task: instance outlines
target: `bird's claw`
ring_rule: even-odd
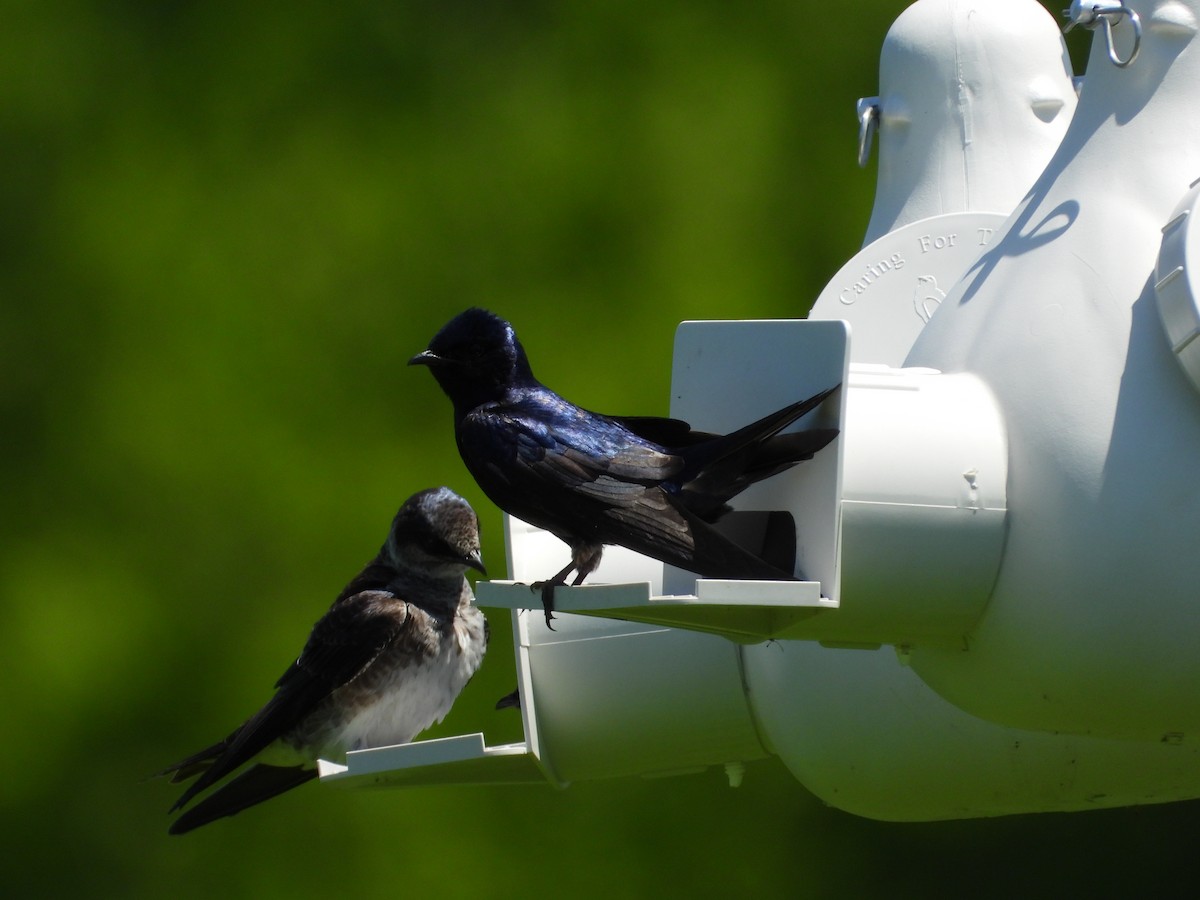
[[[550,622],[555,618],[553,615],[553,600],[554,590],[560,582],[553,580],[535,582],[529,586],[532,592],[540,592],[545,616],[546,627],[550,630],[555,630]]]

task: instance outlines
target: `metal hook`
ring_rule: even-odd
[[[1080,0],[1074,0],[1070,8],[1062,12],[1068,19],[1063,33],[1070,32],[1077,24],[1092,31],[1101,26],[1104,31],[1108,57],[1113,64],[1120,68],[1127,67],[1135,60],[1139,52],[1142,33],[1140,18],[1136,12],[1122,2],[1114,4],[1094,4],[1087,6]],[[1127,17],[1133,30],[1133,46],[1127,58],[1121,59],[1116,50],[1113,35],[1113,28],[1123,17]]]
[[[858,164],[860,168],[865,168],[868,163],[874,133],[878,129],[880,110],[878,97],[859,98],[857,105],[857,115],[859,123],[858,150]]]
[[[1137,56],[1140,49],[1141,35],[1141,26],[1140,19],[1136,12],[1122,4],[1113,15],[1102,17],[1107,45],[1108,55],[1113,64],[1120,68],[1124,68],[1132,63]],[[1133,31],[1133,45],[1128,57],[1122,61],[1117,54],[1112,33],[1114,15],[1118,20],[1122,14],[1128,15]]]

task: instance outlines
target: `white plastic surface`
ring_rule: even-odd
[[[596,615],[628,622],[667,626],[720,635],[736,641],[757,642],[785,636],[797,624],[822,611],[837,609],[837,602],[821,596],[819,582],[785,582],[697,579],[695,593],[688,595],[653,595],[648,582],[562,586],[555,591],[555,614]],[[540,595],[532,591],[528,583],[494,580],[480,583],[477,593],[478,603],[483,607],[515,610],[541,610]]]
[[[318,771],[321,782],[340,787],[367,788],[389,786],[404,787],[439,784],[492,784],[545,783],[547,779],[525,743],[488,746],[481,733],[347,752],[346,763],[318,760]]]
[[[1071,810],[1171,801],[1200,795],[1200,751],[1179,732],[1165,732],[1159,740],[1125,741],[1019,729],[976,718],[937,695],[902,661],[927,655],[927,640],[901,650],[838,650],[802,642],[780,642],[776,653],[755,645],[742,648],[746,674],[766,739],[802,783],[828,803],[863,816],[904,821]],[[846,503],[843,551],[846,604],[837,616],[839,622],[856,609],[854,576],[873,569],[858,564],[855,544],[861,537],[865,554],[889,543],[886,531],[873,540],[854,520],[852,504]],[[974,665],[969,641],[937,654],[946,662],[947,683]],[[1074,256],[1066,251],[1031,265],[1030,280],[1007,299],[1000,293],[994,303],[1020,302],[1021,294],[1037,290],[1036,266],[1068,267]],[[1128,635],[1136,642],[1141,631],[1140,602],[1155,604],[1157,599],[1139,592],[1140,600],[1113,596],[1111,610],[1122,606],[1138,624]],[[1013,664],[1022,665],[1021,639],[1042,646],[1032,622],[1013,638]],[[862,328],[855,322],[855,359],[865,330],[887,342],[888,330],[866,317]],[[1015,514],[1018,521],[1037,500],[1037,490],[1018,491]],[[1038,340],[1049,317],[1027,317],[1026,340]],[[1028,697],[1029,706],[1049,710],[1061,706],[1055,694]],[[1071,555],[1048,533],[1046,550],[1069,567]],[[1115,172],[1094,177],[1090,192],[1100,196],[1119,175]],[[1022,366],[1018,331],[1007,345],[1011,365]],[[1161,30],[1166,19],[1188,19],[1166,4],[1155,12]],[[1041,594],[1037,599],[1051,615],[1066,595]],[[858,407],[849,403],[848,444],[853,450]],[[836,683],[835,692],[800,691],[797,685]],[[1095,626],[1083,612],[1075,635],[1092,635]],[[1042,377],[1028,396],[1054,389],[1054,380]],[[1124,668],[1122,677],[1153,689],[1153,683]],[[1117,48],[1125,59],[1130,51],[1121,28]],[[1109,364],[1120,367],[1121,352],[1115,344]],[[954,196],[954,166],[946,166],[951,183],[946,195]],[[1082,606],[1093,601],[1092,594],[1075,592]],[[1072,419],[1064,417],[1050,429],[1070,428]],[[858,470],[849,454],[847,484]],[[888,596],[888,584],[877,585],[879,596]],[[1130,523],[1120,523],[1118,534],[1133,530]],[[1124,228],[1114,222],[1112,236],[1124,234]],[[1115,648],[1112,660],[1120,667],[1121,650]],[[941,46],[938,37],[929,34],[930,46]],[[1080,349],[1094,353],[1095,345],[1084,343]],[[1076,640],[1063,634],[1062,647]],[[932,206],[922,208],[928,215],[940,210]],[[1031,229],[1031,245],[1040,235]],[[1119,260],[1119,248],[1107,251]],[[918,197],[909,208],[921,208]]]
[[[981,718],[1031,730],[1188,745],[1200,735],[1200,609],[1195,585],[1200,584],[1200,480],[1190,476],[1200,442],[1200,405],[1163,334],[1154,289],[1162,228],[1200,170],[1200,119],[1193,114],[1200,71],[1196,42],[1200,0],[1129,0],[1143,22],[1140,54],[1128,68],[1111,63],[1104,40],[1094,40],[1087,77],[1074,118],[1059,151],[1024,203],[995,237],[976,273],[956,286],[918,339],[907,363],[975,373],[990,386],[1003,413],[1010,440],[1009,524],[1005,553],[987,613],[970,635],[969,652],[914,646],[912,669],[950,701]]]
[[[565,614],[556,616],[554,632],[547,629],[540,609],[515,614],[514,628],[520,677],[521,709],[530,746],[541,765],[557,783],[632,775],[671,775],[766,757],[743,687],[738,645],[720,637],[644,624]]]
[[[886,37],[880,58],[879,173],[875,203],[864,244],[899,228],[936,215],[966,211],[1006,213],[1013,209],[1043,169],[1064,134],[1076,102],[1071,70],[1058,25],[1041,5],[1031,0],[920,0],[901,13]]]
[[[798,400],[847,381],[850,349],[847,325],[841,321],[758,320],[685,322],[677,328],[673,358],[670,413],[703,431],[726,433]],[[730,502],[739,511],[787,511],[795,518],[797,566],[809,580],[821,582],[821,595],[836,601],[839,595],[839,549],[843,440],[840,436],[809,460],[747,489]],[[824,401],[818,413],[803,420],[804,425],[844,429],[845,387]],[[690,593],[693,577],[669,566],[664,577],[664,593]]]
[[[915,340],[954,284],[970,269],[1007,215],[985,212],[957,212],[921,219],[882,236],[859,252],[838,271],[818,297],[809,314],[809,320],[841,319],[850,323],[853,337],[851,346],[852,362],[901,366]]]
[[[1162,230],[1162,243],[1158,259],[1155,287],[1159,313],[1173,352],[1193,386],[1200,390],[1200,342],[1195,339],[1200,336],[1200,226],[1196,222],[1197,208],[1200,198],[1200,181],[1196,181],[1190,187]]]
[[[790,634],[830,641],[907,643],[919,640],[951,641],[957,647],[986,608],[1004,548],[1007,509],[1008,451],[1004,423],[989,389],[978,379],[966,374],[949,375],[927,370],[856,366],[850,370],[843,488],[842,585],[840,610],[821,621],[804,622]]]
[[[743,649],[747,681],[757,709],[786,708],[790,714],[760,717],[765,740],[807,789],[832,806],[861,816],[894,821],[935,820],[1038,812],[1091,810],[1200,796],[1200,746],[1190,740],[1135,742],[1010,729],[970,716],[932,692],[889,646],[876,651],[831,649],[807,642],[790,641]]]

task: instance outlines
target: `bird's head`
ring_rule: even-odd
[[[445,486],[418,492],[406,500],[396,515],[381,554],[396,569],[409,573],[425,573],[433,579],[461,577],[469,567],[487,575],[481,556],[478,518],[468,502]]]
[[[482,403],[499,399],[507,388],[524,384],[534,379],[526,355],[510,323],[482,308],[470,308],[452,319],[433,337],[426,350],[409,359],[409,365],[423,365],[429,367],[437,381],[459,410],[466,412]]]

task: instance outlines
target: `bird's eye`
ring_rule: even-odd
[[[421,541],[422,550],[430,556],[435,557],[440,557],[449,555],[449,548],[445,542],[437,538],[430,537]]]

